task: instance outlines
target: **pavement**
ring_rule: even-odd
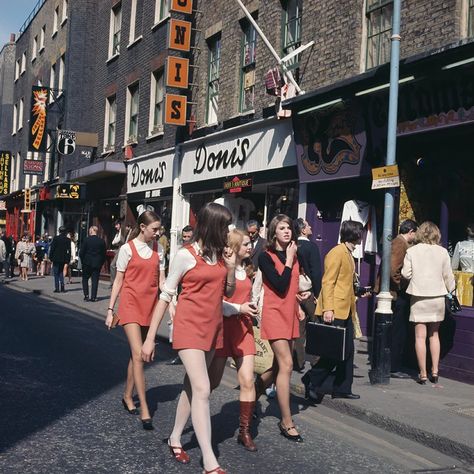
[[[327,395],[320,405],[310,409],[323,416],[324,410],[328,408],[337,412],[342,416],[348,416],[438,451],[446,455],[461,460],[469,465],[474,465],[474,386],[447,379],[440,379],[438,385],[429,384],[423,386],[410,379],[391,379],[390,385],[371,385],[368,376],[368,357],[366,343],[358,341],[356,345],[355,366],[353,392],[361,395],[360,400],[331,399]],[[84,302],[79,277],[74,278],[75,283],[66,286],[67,292],[62,294],[52,294],[53,286],[52,277],[39,278],[31,277],[29,281],[23,282],[16,279],[9,281],[7,287],[16,291],[41,295],[42,300],[50,300],[62,305],[86,311],[92,316],[101,320],[105,318],[110,291],[108,282],[100,282],[98,302]],[[294,371],[291,383],[293,392],[299,399],[304,392],[304,387],[300,380],[302,375]],[[161,335],[166,334],[166,323],[162,324]]]

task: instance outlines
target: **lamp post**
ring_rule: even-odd
[[[395,194],[395,188],[388,188],[385,193],[384,208],[383,231],[382,263],[381,272],[381,290],[377,298],[377,306],[375,314],[375,324],[372,357],[372,367],[369,373],[370,383],[375,384],[390,384],[390,352],[392,317],[390,286],[391,252]],[[401,0],[394,0],[393,5],[392,33],[391,38],[390,75],[389,103],[386,166],[393,165],[396,161],[396,139],[398,96],[400,39],[400,22]]]

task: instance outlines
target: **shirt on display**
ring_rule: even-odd
[[[232,195],[226,195],[216,199],[214,202],[220,204],[224,206],[231,212],[233,219],[233,224],[238,228],[243,229],[250,218],[251,212],[255,211],[255,205],[250,199],[246,199],[241,197],[237,197]]]
[[[456,245],[451,262],[453,270],[460,270],[464,272],[474,273],[474,239],[469,239],[467,240],[458,242]]]

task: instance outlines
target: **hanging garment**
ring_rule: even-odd
[[[285,100],[289,99],[296,96],[296,89],[294,85],[290,83],[286,83],[288,84],[283,85],[281,89],[280,99],[277,103],[277,115],[278,119],[291,117],[291,110],[282,108],[281,103]]]
[[[282,83],[281,75],[278,67],[268,70],[265,76],[265,85],[267,94],[278,96],[280,95],[281,81]]]

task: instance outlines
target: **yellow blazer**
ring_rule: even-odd
[[[344,243],[342,243],[331,249],[324,259],[324,272],[322,280],[322,288],[317,303],[315,314],[320,316],[326,311],[333,310],[335,318],[344,320],[348,318],[350,314],[355,314],[355,304],[356,300],[354,292],[354,282],[355,266],[354,259]]]

